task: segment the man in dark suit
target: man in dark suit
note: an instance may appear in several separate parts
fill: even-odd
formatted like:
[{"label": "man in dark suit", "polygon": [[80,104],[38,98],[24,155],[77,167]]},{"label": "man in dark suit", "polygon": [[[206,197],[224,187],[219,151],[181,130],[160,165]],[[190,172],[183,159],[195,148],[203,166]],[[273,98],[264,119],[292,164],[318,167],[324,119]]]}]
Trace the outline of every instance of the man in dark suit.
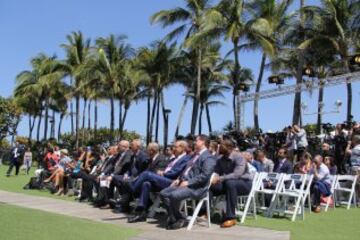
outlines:
[{"label": "man in dark suit", "polygon": [[274,167],[274,172],[277,173],[281,173],[292,174],[293,172],[293,165],[289,159],[288,158],[288,153],[286,148],[280,148],[278,151],[278,160],[276,163]]},{"label": "man in dark suit", "polygon": [[184,216],[180,212],[180,207],[181,201],[189,198],[196,199],[200,199],[205,196],[205,195],[208,190],[208,185],[216,163],[216,159],[211,155],[207,148],[209,143],[209,139],[206,135],[201,135],[196,138],[195,149],[196,153],[192,159],[188,163],[182,175],[167,188],[161,191],[161,196],[167,208],[168,214],[167,229],[178,229],[184,227],[186,222]]},{"label": "man in dark suit", "polygon": [[251,190],[252,184],[252,180],[251,176],[248,172],[247,167],[247,161],[243,158],[239,152],[234,151],[236,145],[230,140],[223,140],[220,145],[219,152],[221,156],[217,161],[215,168],[216,177],[215,175],[212,182],[211,193],[215,195],[221,195],[225,194],[226,200],[226,210],[223,222],[221,225],[222,228],[226,228],[234,226],[237,224],[235,212],[237,200],[238,195],[248,195]]},{"label": "man in dark suit", "polygon": [[149,156],[150,160],[149,166],[147,170],[153,172],[162,171],[166,168],[168,161],[168,160],[165,155],[161,154],[160,151],[160,147],[158,143],[152,142],[153,143],[149,143],[147,148],[147,152]]},{"label": "man in dark suit", "polygon": [[136,222],[146,221],[147,211],[150,194],[151,191],[158,192],[167,187],[170,186],[173,181],[177,179],[184,170],[189,159],[190,161],[190,156],[186,155],[185,151],[187,147],[187,143],[184,141],[177,141],[174,147],[174,151],[175,159],[170,162],[164,169],[156,171],[156,172],[148,170],[142,173],[136,181],[131,185],[133,192],[137,192],[140,193],[139,202],[137,206],[136,212],[135,216],[129,218],[127,221],[131,223]]},{"label": "man in dark suit", "polygon": [[21,165],[20,158],[20,151],[18,142],[16,142],[14,147],[11,151],[10,165],[6,174],[6,175],[8,178],[11,174],[13,167],[15,166],[15,173],[16,177],[19,173],[20,165]]},{"label": "man in dark suit", "polygon": [[110,203],[109,199],[113,197],[114,188],[114,184],[112,181],[112,177],[115,175],[121,175],[129,170],[131,161],[132,153],[129,148],[130,148],[130,144],[127,140],[123,140],[118,143],[117,149],[117,153],[112,160],[111,169],[110,167],[100,176],[100,180],[109,182],[109,186],[100,187],[98,196],[95,202],[94,206],[102,208],[107,208],[111,207],[108,204]]},{"label": "man in dark suit", "polygon": [[112,180],[114,184],[117,188],[121,196],[120,205],[121,203],[121,211],[127,212],[129,209],[129,203],[132,197],[131,192],[132,192],[130,187],[131,183],[137,179],[140,174],[148,168],[150,160],[148,154],[144,151],[140,149],[142,145],[141,140],[137,139],[132,141],[131,146],[131,150],[133,154],[131,158],[131,163],[128,171],[121,175],[116,175],[112,176]]}]

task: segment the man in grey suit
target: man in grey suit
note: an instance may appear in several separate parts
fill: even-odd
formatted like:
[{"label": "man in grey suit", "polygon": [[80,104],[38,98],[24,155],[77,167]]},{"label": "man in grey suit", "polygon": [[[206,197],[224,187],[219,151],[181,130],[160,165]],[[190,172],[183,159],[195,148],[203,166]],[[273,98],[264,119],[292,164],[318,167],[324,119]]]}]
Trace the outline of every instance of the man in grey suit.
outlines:
[{"label": "man in grey suit", "polygon": [[264,151],[262,150],[257,150],[254,155],[255,155],[255,160],[259,161],[260,163],[260,172],[263,172],[272,173],[274,169],[274,162],[266,157],[266,155]]},{"label": "man in grey suit", "polygon": [[180,209],[181,200],[182,201],[189,198],[194,199],[202,199],[208,190],[207,187],[216,164],[216,160],[207,149],[209,143],[209,139],[206,135],[201,135],[196,138],[195,149],[195,155],[188,163],[184,171],[179,178],[172,183],[170,187],[163,189],[160,194],[167,208],[168,214],[167,229],[178,229],[184,227],[186,222],[185,217],[181,214]]}]

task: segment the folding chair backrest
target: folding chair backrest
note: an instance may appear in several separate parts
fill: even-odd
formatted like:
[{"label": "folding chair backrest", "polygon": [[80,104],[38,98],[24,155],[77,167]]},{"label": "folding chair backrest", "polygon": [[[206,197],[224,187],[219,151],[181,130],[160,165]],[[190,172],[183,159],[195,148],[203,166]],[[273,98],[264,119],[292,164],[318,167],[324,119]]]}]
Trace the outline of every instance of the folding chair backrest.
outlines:
[{"label": "folding chair backrest", "polygon": [[279,186],[279,191],[283,192],[288,191],[293,191],[300,192],[304,191],[305,186],[307,178],[307,175],[303,174],[284,174],[282,178],[280,188]]},{"label": "folding chair backrest", "polygon": [[267,183],[270,182],[271,182],[274,187],[275,185],[275,189],[278,189],[279,185],[280,185],[283,174],[281,173],[267,173],[263,172],[259,174],[258,181],[257,189],[255,189],[259,191],[264,190],[267,188]]},{"label": "folding chair backrest", "polygon": [[[336,178],[335,185],[335,189],[342,188],[346,188],[351,189],[355,188],[356,183],[358,175],[337,175]],[[344,186],[340,184],[343,182],[351,182],[351,188],[346,187],[346,185]]]}]

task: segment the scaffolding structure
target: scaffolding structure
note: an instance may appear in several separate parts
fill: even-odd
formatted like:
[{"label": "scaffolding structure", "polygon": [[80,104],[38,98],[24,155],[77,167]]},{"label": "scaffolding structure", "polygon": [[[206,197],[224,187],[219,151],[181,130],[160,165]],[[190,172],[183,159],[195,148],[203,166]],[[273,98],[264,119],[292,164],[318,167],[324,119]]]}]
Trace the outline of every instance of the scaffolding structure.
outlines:
[{"label": "scaffolding structure", "polygon": [[273,98],[287,95],[291,95],[297,92],[303,92],[317,89],[321,87],[325,88],[339,85],[344,84],[356,82],[360,81],[360,72],[351,72],[353,73],[344,74],[330,77],[322,79],[319,79],[319,81],[313,81],[309,80],[299,84],[295,84],[286,86],[280,85],[275,89],[265,90],[258,93],[247,93],[241,94],[241,102],[242,106],[241,117],[241,130],[244,126],[244,120],[245,114],[244,107],[245,103],[253,101],[258,98],[259,100]]}]

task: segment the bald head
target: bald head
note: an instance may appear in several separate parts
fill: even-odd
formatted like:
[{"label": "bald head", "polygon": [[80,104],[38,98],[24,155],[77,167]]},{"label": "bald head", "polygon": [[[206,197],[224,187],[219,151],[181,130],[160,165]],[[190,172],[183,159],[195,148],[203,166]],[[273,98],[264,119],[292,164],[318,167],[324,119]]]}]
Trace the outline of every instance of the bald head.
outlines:
[{"label": "bald head", "polygon": [[125,140],[123,140],[119,142],[118,145],[118,151],[120,152],[124,152],[129,150],[130,146],[130,145],[129,141]]},{"label": "bald head", "polygon": [[323,157],[320,155],[316,155],[313,159],[313,160],[317,167],[318,166],[319,167],[323,162]]},{"label": "bald head", "polygon": [[148,144],[147,151],[150,157],[152,158],[158,154],[160,149],[160,148],[159,144],[155,142],[152,142]]}]

